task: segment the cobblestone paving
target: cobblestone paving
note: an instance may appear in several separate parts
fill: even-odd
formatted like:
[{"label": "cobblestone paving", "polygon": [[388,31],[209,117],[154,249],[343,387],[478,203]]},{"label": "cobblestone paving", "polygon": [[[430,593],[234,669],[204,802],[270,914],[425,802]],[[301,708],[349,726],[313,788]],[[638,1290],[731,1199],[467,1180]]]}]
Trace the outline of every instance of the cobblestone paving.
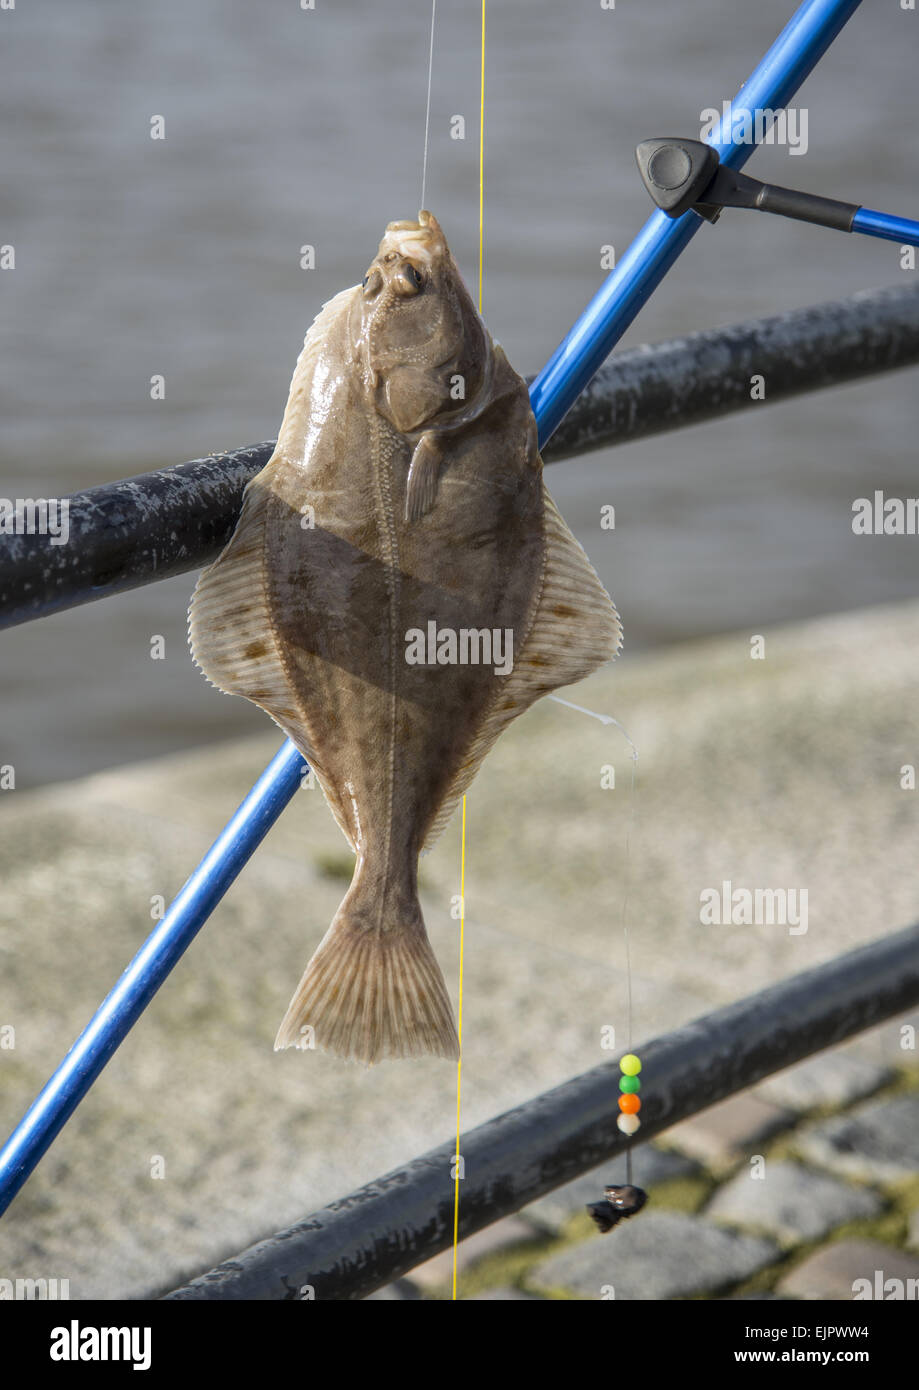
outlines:
[{"label": "cobblestone paving", "polygon": [[[754,1298],[831,1300],[919,1298],[919,1177],[915,1158],[919,1119],[919,1067],[906,1065],[896,1070],[871,1063],[849,1046],[805,1062],[756,1089],[715,1106],[668,1132],[666,1150],[655,1144],[633,1150],[634,1180],[650,1192],[644,1211],[601,1236],[584,1210],[587,1203],[601,1199],[605,1183],[625,1181],[622,1161],[596,1169],[458,1246],[458,1297],[478,1300]],[[452,1298],[452,1254],[449,1250],[373,1298]],[[777,1098],[797,1108],[778,1111]]]}]

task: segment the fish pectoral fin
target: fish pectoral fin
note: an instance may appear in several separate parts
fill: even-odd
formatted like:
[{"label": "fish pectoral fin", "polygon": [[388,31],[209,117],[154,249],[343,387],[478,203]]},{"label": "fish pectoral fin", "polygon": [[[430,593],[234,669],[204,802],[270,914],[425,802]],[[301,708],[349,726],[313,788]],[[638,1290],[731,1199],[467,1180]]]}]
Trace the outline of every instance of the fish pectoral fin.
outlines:
[{"label": "fish pectoral fin", "polygon": [[404,516],[407,522],[418,520],[430,511],[435,502],[442,460],[440,449],[432,433],[426,432],[420,439],[414,451],[407,480]]}]

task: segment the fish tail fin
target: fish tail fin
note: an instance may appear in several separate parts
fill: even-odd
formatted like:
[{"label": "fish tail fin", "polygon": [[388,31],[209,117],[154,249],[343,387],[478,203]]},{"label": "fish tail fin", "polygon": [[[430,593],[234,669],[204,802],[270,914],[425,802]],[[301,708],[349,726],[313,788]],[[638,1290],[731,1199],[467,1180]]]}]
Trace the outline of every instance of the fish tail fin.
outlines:
[{"label": "fish tail fin", "polygon": [[320,1047],[347,1059],[372,1064],[385,1057],[406,1057],[430,1054],[454,1059],[459,1056],[459,1045],[451,1006],[441,970],[430,945],[417,901],[404,926],[368,926],[364,911],[356,904],[352,888],[306,968],[278,1032],[274,1049]]}]

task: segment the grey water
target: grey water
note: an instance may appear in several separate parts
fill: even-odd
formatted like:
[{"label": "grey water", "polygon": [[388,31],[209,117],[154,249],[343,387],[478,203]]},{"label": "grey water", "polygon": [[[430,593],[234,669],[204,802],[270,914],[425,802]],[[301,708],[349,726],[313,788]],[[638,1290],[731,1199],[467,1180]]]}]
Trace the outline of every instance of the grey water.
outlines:
[{"label": "grey water", "polygon": [[[15,268],[1,272],[0,497],[57,495],[276,435],[302,337],[322,302],[363,274],[387,221],[416,215],[420,194],[431,0],[317,0],[311,10],[292,0],[170,0],[126,6],[99,0],[23,0],[0,13],[0,243],[15,246]],[[913,596],[919,591],[919,537],[854,537],[852,501],[879,488],[900,498],[917,494],[916,374],[908,371],[780,404],[552,466],[547,482],[619,606],[630,655],[652,646],[734,629],[756,633],[780,622]],[[787,0],[525,0],[487,0],[484,317],[521,373],[537,370],[602,281],[601,247],[623,252],[651,211],[632,157],[637,141],[657,134],[699,134],[703,110],[730,98],[795,10]],[[21,788],[264,728],[256,708],[216,693],[191,664],[184,641],[192,573],[0,635],[0,763],[12,763]],[[910,217],[918,217],[915,87],[919,15],[894,0],[866,0],[793,102],[806,116],[806,142],[760,149],[748,168],[756,175]],[[885,285],[916,283],[897,246],[738,211],[703,229],[634,324],[623,345],[650,342]],[[472,287],[478,271],[479,0],[438,0],[426,194]],[[616,506],[616,531],[601,529],[601,506]],[[315,268],[301,268],[302,247],[315,248]],[[164,399],[151,399],[151,378],[163,377]]]}]

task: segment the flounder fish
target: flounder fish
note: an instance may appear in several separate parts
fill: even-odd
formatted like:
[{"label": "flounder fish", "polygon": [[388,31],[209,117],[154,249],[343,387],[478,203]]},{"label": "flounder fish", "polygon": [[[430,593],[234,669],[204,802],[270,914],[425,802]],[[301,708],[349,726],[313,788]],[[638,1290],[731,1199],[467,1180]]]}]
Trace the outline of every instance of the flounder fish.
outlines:
[{"label": "flounder fish", "polygon": [[502,730],[541,696],[586,676],[617,653],[622,635],[614,604],[547,493],[527,388],[479,317],[434,215],[421,210],[417,221],[390,222],[362,284],[341,291],[323,307],[304,340],[274,454],[247,486],[236,531],[219,557],[200,577],[188,612],[193,659],[213,684],[262,707],[303,753],[356,857],[353,880],[328,930],[310,960],[277,1034],[276,1049],[314,1045],[368,1064],[387,1056],[458,1055],[458,1039],[444,979],[427,937],[416,886],[419,854],[436,841]]}]

